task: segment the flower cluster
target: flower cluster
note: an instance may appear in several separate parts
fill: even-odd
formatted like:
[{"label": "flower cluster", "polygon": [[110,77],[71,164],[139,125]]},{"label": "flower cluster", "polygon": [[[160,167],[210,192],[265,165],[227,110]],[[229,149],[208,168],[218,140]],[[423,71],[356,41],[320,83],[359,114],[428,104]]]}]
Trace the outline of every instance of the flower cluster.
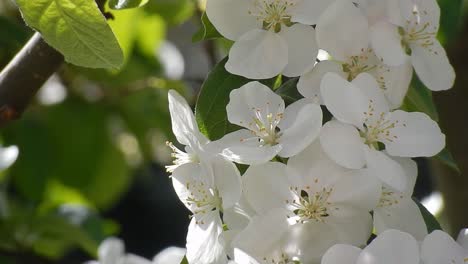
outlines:
[{"label": "flower cluster", "polygon": [[[419,263],[420,258],[426,263],[440,263],[430,250],[448,235],[438,232],[428,235],[427,228],[418,206],[411,198],[418,172],[413,157],[432,157],[445,148],[445,137],[437,123],[424,113],[399,110],[412,78],[413,68],[422,82],[433,91],[450,89],[454,81],[454,72],[436,36],[440,13],[436,0],[208,0],[206,12],[211,22],[224,37],[234,41],[225,67],[230,73],[252,79],[249,83],[231,91],[226,109],[228,122],[241,128],[211,142],[199,129],[193,113],[186,101],[175,91],[169,91],[169,105],[174,133],[183,150],[170,143],[175,161],[167,170],[172,173],[173,186],[182,202],[193,213],[187,236],[187,259],[190,264],[226,263],[231,260],[239,264],[262,263],[283,264],[294,263]],[[255,80],[271,78],[279,75],[298,78],[297,90],[305,97],[288,105],[273,89]],[[403,255],[389,257],[385,243],[396,243]],[[326,51],[331,59],[315,62],[319,49]],[[358,247],[365,247],[373,231],[378,238],[362,251]],[[408,262],[394,260],[390,257],[408,257]],[[323,108],[333,115],[324,119]],[[421,255],[416,241],[423,241]],[[238,167],[247,168],[241,175]],[[447,249],[447,256],[456,251]]]}]

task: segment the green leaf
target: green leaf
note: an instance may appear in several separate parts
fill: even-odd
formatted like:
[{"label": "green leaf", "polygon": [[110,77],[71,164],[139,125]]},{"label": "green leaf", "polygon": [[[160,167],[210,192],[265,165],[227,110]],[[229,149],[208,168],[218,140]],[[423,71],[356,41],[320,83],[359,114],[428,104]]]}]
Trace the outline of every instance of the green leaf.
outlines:
[{"label": "green leaf", "polygon": [[431,233],[436,230],[442,230],[442,229],[439,222],[437,220],[420,202],[413,198],[413,199],[418,206],[420,210],[427,227],[428,233]]},{"label": "green leaf", "polygon": [[453,156],[450,151],[446,148],[433,158],[441,162],[447,166],[452,169],[459,174],[461,174],[461,171],[457,163],[454,159]]},{"label": "green leaf", "polygon": [[193,42],[198,42],[204,40],[210,39],[221,38],[223,37],[217,30],[208,18],[206,14],[206,12],[205,11],[202,15],[201,20],[201,26],[197,33],[195,33],[192,39]]},{"label": "green leaf", "polygon": [[286,104],[288,105],[304,97],[297,91],[297,85],[299,78],[291,78],[291,79],[282,84],[275,92],[282,97]]},{"label": "green leaf", "polygon": [[110,0],[109,3],[109,7],[112,9],[117,9],[115,10],[123,9],[134,8],[142,6],[148,3],[149,0]]},{"label": "green leaf", "polygon": [[41,33],[46,42],[63,54],[67,62],[84,67],[95,68],[119,68],[123,62],[123,55],[115,36],[95,2],[91,0],[16,0],[17,3],[27,24]]},{"label": "green leaf", "polygon": [[227,119],[226,106],[229,101],[229,95],[232,90],[239,88],[249,82],[249,79],[239,76],[231,74],[225,70],[225,63],[227,62],[227,58],[225,58],[214,67],[203,84],[196,105],[196,118],[200,129],[209,139],[214,140],[219,139],[227,133],[236,130],[236,126],[229,123]]},{"label": "green leaf", "polygon": [[425,113],[433,119],[433,120],[438,121],[439,119],[437,110],[435,105],[433,101],[432,92],[428,89],[415,77],[409,89],[403,104],[402,109],[409,112],[421,112]]},{"label": "green leaf", "polygon": [[114,19],[107,22],[108,23],[115,35],[123,52],[124,56],[124,64],[128,62],[132,54],[137,35],[137,34],[138,22],[141,18],[143,14],[139,9],[133,9],[127,10],[117,11],[113,12]]}]

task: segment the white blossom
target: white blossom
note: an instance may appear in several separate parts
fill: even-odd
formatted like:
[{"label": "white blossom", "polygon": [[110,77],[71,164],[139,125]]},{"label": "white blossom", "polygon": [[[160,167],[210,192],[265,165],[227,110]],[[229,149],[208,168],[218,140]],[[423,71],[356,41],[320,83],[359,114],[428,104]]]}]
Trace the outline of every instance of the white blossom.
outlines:
[{"label": "white blossom", "polygon": [[440,10],[436,0],[398,0],[399,6],[388,11],[392,19],[383,19],[372,26],[371,33],[371,38],[372,46],[377,54],[386,64],[394,66],[403,64],[406,60],[410,60],[419,78],[430,90],[437,91],[450,89],[453,86],[455,78],[455,72],[448,59],[444,49],[436,37],[439,28]]},{"label": "white blossom", "polygon": [[254,79],[262,79],[271,78],[279,74],[292,77],[298,76],[314,64],[318,51],[315,36],[315,31],[311,25],[315,24],[318,17],[329,4],[329,0],[208,0],[206,8],[207,16],[219,32],[225,37],[235,42],[229,53],[229,59],[225,67],[231,73]]},{"label": "white blossom", "polygon": [[366,72],[374,76],[390,104],[392,109],[399,107],[402,103],[408,89],[412,76],[412,67],[409,60],[401,65],[395,66],[389,66],[383,63],[375,54],[373,50],[369,45],[369,25],[368,20],[362,12],[350,0],[339,0],[326,9],[319,21],[316,28],[317,39],[320,49],[326,50],[333,58],[332,60],[321,61],[310,71],[301,76],[298,85],[298,91],[304,96],[315,100],[320,103],[323,103],[320,91],[320,84],[324,75],[329,72],[334,72],[338,74],[349,81],[353,80],[361,73]]},{"label": "white blossom", "polygon": [[276,209],[282,209],[290,225],[284,238],[301,252],[300,258],[306,263],[318,259],[328,247],[339,242],[357,245],[365,244],[370,234],[372,227],[371,216],[368,212],[375,208],[380,197],[382,187],[376,179],[359,170],[354,171],[345,169],[337,165],[324,154],[317,142],[298,155],[290,158],[287,165],[275,162],[252,166],[248,169],[243,177],[244,194],[248,202],[258,215],[262,216]]},{"label": "white blossom", "polygon": [[219,145],[224,146],[223,155],[234,162],[246,164],[259,164],[267,162],[276,156],[287,157],[294,156],[308,146],[318,136],[322,123],[322,112],[320,107],[305,100],[300,100],[286,107],[283,99],[272,91],[266,86],[258,82],[251,82],[231,92],[229,103],[226,108],[229,122],[246,128],[228,134],[218,141]]},{"label": "white blossom", "polygon": [[[359,169],[365,166],[377,176],[386,184],[402,192],[408,184],[403,168],[388,156],[405,157],[428,157],[433,156],[440,152],[445,146],[445,136],[441,132],[439,126],[424,113],[414,112],[409,113],[401,110],[392,111],[373,77],[364,72],[351,82],[345,80],[337,74],[329,73],[324,77],[321,86],[321,90],[325,105],[335,118],[324,125],[321,132],[320,141],[325,151],[329,157],[342,166],[352,169]],[[379,144],[385,144],[385,152],[380,151],[382,146]]]}]

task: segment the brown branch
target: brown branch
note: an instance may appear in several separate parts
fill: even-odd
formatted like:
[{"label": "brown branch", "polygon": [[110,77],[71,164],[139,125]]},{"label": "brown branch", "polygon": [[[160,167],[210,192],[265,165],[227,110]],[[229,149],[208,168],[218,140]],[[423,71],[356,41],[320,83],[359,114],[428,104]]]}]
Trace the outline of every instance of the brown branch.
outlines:
[{"label": "brown branch", "polygon": [[[37,92],[50,77],[62,64],[64,60],[63,56],[57,51],[48,45],[42,38],[39,33],[35,33],[33,36],[13,59],[0,73],[0,127],[3,126],[13,120],[20,118],[22,114],[30,103]],[[107,0],[96,0],[97,5],[103,14],[106,14],[104,8]]]},{"label": "brown branch", "polygon": [[33,36],[23,48],[3,70],[0,74],[0,127],[11,121],[20,117],[36,93],[45,82],[59,67],[63,61],[63,56],[44,42],[39,33],[35,33]]}]

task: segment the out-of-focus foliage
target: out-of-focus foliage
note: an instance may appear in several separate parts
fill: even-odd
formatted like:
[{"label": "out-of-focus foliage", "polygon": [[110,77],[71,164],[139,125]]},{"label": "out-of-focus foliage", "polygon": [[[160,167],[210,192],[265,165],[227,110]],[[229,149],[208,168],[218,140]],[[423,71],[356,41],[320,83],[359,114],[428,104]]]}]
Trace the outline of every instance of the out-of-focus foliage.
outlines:
[{"label": "out-of-focus foliage", "polygon": [[[96,247],[104,238],[117,232],[119,228],[114,222],[99,217],[100,213],[115,205],[132,183],[136,170],[152,162],[166,162],[169,153],[164,144],[166,140],[173,140],[167,103],[167,90],[174,89],[185,95],[188,89],[183,80],[170,80],[164,74],[164,65],[159,60],[158,50],[165,41],[168,26],[185,22],[193,16],[196,6],[192,0],[109,1],[106,15],[113,18],[106,21],[95,3],[87,1],[77,8],[71,8],[82,2],[77,0],[67,0],[63,5],[53,4],[48,13],[41,13],[39,6],[49,1],[17,1],[28,24],[40,31],[48,42],[64,54],[67,60],[75,65],[67,64],[43,87],[40,95],[20,120],[3,129],[1,133],[2,143],[6,145],[18,145],[21,154],[12,168],[2,173],[0,184],[0,252],[7,252],[14,256],[17,252],[46,259],[61,259],[69,250],[79,248],[94,258]],[[24,23],[17,8],[2,9],[4,0],[0,0],[0,68],[4,67],[13,56],[26,42],[32,32]],[[15,259],[0,258],[0,263],[7,263]],[[109,69],[91,69],[101,67]]]}]

